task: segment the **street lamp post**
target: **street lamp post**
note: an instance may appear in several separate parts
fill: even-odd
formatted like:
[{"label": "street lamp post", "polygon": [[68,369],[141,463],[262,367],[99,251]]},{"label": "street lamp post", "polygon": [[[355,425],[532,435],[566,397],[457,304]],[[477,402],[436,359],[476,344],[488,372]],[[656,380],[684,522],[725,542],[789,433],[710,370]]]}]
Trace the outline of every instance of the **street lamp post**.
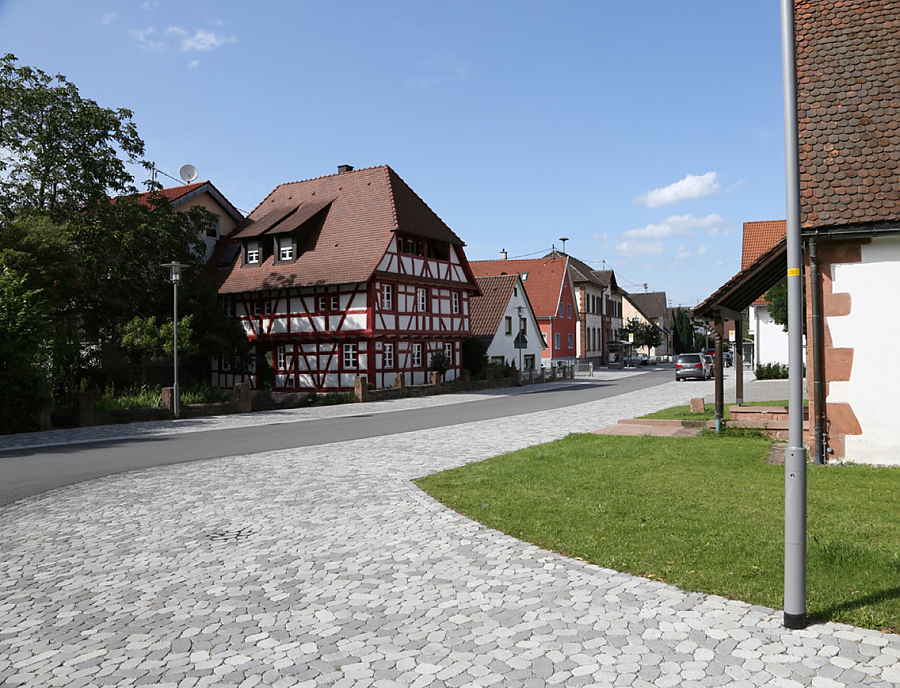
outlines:
[{"label": "street lamp post", "polygon": [[[522,315],[524,307],[520,305],[517,308],[518,315],[519,333],[521,338],[522,332]],[[520,381],[522,378],[522,348],[520,345],[519,350],[519,371]]]},{"label": "street lamp post", "polygon": [[180,414],[180,394],[178,376],[178,289],[181,279],[181,270],[187,265],[175,261],[161,265],[170,269],[170,273],[169,277],[173,287],[174,298],[173,299],[173,346],[174,360],[173,409],[174,417],[178,418]]}]

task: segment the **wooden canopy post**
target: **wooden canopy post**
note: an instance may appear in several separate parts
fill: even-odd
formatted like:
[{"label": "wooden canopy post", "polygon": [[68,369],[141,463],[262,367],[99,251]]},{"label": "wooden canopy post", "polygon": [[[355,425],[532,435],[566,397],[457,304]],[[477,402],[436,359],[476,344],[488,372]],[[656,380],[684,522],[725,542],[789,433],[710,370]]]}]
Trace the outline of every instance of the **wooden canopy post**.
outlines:
[{"label": "wooden canopy post", "polygon": [[713,320],[713,328],[715,356],[715,398],[716,432],[721,432],[722,421],[724,420],[724,371],[723,350],[724,328],[724,318],[718,313]]}]

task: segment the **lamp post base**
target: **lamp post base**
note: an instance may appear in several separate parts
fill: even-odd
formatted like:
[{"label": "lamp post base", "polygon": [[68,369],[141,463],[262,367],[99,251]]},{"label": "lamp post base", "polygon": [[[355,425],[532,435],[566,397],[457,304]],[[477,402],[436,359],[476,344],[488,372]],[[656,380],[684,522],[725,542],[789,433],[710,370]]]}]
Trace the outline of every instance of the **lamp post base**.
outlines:
[{"label": "lamp post base", "polygon": [[785,612],[783,619],[783,624],[785,628],[792,630],[801,630],[807,627],[806,618],[806,614],[792,614]]}]

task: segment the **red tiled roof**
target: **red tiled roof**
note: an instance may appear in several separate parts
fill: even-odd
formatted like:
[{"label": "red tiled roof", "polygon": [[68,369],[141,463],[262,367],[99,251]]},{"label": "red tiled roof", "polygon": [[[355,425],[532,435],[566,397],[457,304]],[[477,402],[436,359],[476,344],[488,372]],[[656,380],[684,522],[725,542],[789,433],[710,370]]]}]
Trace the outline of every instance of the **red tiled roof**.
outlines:
[{"label": "red tiled roof", "polygon": [[[390,167],[382,166],[351,171],[304,181],[282,184],[273,191],[250,213],[248,226],[267,217],[273,210],[310,207],[330,201],[329,206],[316,216],[315,226],[301,232],[299,256],[293,263],[276,265],[270,254],[260,266],[246,267],[236,260],[222,280],[220,293],[231,293],[327,284],[362,283],[370,279],[387,249],[395,231],[445,241],[459,247],[465,245]],[[458,248],[464,269],[466,265],[465,257]]]},{"label": "red tiled roof", "polygon": [[[140,204],[149,205],[151,196],[160,196],[166,199],[173,207],[177,207],[194,195],[200,195],[204,192],[208,193],[235,221],[240,222],[244,219],[243,214],[228,201],[209,180],[169,188],[153,190],[137,194],[132,197]],[[118,199],[114,198],[110,200],[114,203]]]},{"label": "red tiled roof", "polygon": [[481,338],[489,345],[497,330],[509,304],[514,288],[518,281],[518,275],[509,275],[478,277],[476,281],[483,295],[469,299],[472,335]]},{"label": "red tiled roof", "polygon": [[[742,272],[752,265],[763,255],[767,253],[786,237],[786,220],[780,220],[776,221],[762,221],[744,222],[743,227],[742,258],[741,268]],[[769,304],[762,295],[750,305],[757,306],[765,306]]]},{"label": "red tiled roof", "polygon": [[843,0],[839,2],[823,2],[819,0],[796,0],[795,7],[801,206],[801,225],[804,229],[900,220],[900,80],[898,62],[900,51],[900,0]]},{"label": "red tiled roof", "polygon": [[560,298],[566,277],[567,263],[566,257],[562,255],[555,259],[551,258],[479,261],[473,261],[469,264],[475,276],[481,277],[512,274],[519,275],[527,274],[523,281],[529,299],[537,317],[553,317],[557,314]]}]

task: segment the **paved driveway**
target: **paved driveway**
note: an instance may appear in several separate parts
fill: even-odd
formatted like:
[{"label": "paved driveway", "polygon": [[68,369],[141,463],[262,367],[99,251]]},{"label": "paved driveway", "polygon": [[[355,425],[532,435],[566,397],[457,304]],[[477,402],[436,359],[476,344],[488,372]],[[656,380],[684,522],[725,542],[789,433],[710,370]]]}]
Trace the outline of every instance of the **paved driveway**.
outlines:
[{"label": "paved driveway", "polygon": [[780,612],[681,590],[564,558],[475,524],[434,502],[409,482],[413,477],[613,422],[618,418],[685,401],[703,389],[674,383],[567,409],[380,438],[157,468],[72,486],[0,508],[0,681],[12,686],[160,685],[169,686],[472,686],[613,685],[617,686],[894,685],[900,681],[900,638],[830,623],[794,633],[780,629]]}]

